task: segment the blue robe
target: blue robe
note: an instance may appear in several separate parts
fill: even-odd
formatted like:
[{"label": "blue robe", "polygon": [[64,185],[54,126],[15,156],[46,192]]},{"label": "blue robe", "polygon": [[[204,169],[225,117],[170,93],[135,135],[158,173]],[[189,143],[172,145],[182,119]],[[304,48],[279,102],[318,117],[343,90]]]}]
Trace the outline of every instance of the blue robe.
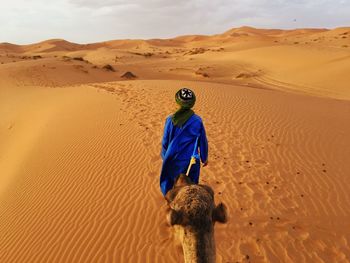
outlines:
[{"label": "blue robe", "polygon": [[[201,118],[194,113],[181,128],[172,124],[172,115],[168,116],[165,123],[161,155],[163,162],[160,178],[160,187],[164,196],[173,187],[175,178],[182,173],[186,173],[193,152],[198,153],[198,149],[194,149],[198,137],[198,143],[197,147],[200,151],[200,159],[202,162],[206,162],[208,157],[208,144],[204,126]],[[198,184],[200,171],[200,162],[198,158],[196,164],[192,165],[189,176],[193,182]]]}]

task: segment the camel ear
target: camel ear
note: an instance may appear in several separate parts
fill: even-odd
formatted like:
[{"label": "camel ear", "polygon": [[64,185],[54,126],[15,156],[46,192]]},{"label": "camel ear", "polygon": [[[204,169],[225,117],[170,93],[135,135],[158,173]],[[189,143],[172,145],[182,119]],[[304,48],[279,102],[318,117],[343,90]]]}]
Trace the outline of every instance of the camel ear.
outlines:
[{"label": "camel ear", "polygon": [[206,191],[210,194],[213,199],[214,199],[214,192],[212,188],[210,186],[206,185],[199,185],[202,187],[205,189],[206,189]]},{"label": "camel ear", "polygon": [[167,200],[168,204],[169,204],[174,200],[180,189],[178,188],[174,188],[170,190],[169,190],[166,195],[165,198]]},{"label": "camel ear", "polygon": [[216,221],[222,223],[226,223],[227,221],[227,211],[226,207],[223,203],[219,203],[215,208],[213,211],[212,218],[214,223]]},{"label": "camel ear", "polygon": [[177,187],[185,186],[190,185],[194,184],[193,183],[189,176],[186,176],[185,174],[181,174],[177,176],[174,182],[174,186]]},{"label": "camel ear", "polygon": [[175,225],[181,225],[183,221],[184,216],[182,212],[180,211],[178,211],[171,209],[168,211],[167,218],[168,223],[172,226]]}]

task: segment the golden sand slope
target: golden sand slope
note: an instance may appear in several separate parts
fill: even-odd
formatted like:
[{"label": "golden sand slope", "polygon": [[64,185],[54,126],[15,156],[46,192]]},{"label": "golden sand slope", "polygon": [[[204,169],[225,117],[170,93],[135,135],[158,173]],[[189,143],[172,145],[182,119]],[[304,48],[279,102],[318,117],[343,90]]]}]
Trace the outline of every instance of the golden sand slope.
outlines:
[{"label": "golden sand slope", "polygon": [[203,117],[207,130],[210,148],[210,165],[202,171],[201,181],[214,187],[218,201],[224,201],[229,209],[230,218],[227,225],[217,225],[216,230],[218,262],[241,262],[249,258],[253,262],[347,262],[350,256],[349,243],[350,232],[347,223],[350,214],[349,173],[350,142],[348,136],[350,131],[349,120],[350,104],[346,102],[287,94],[281,92],[218,84],[180,81],[125,81],[100,84],[91,84],[60,89],[36,88],[13,88],[1,97],[1,120],[1,149],[0,256],[1,262],[179,262],[181,255],[165,222],[165,204],[158,188],[160,141],[164,119],[175,108],[172,100],[174,92],[181,86],[191,86],[199,96],[196,111]]},{"label": "golden sand slope", "polygon": [[[198,97],[195,111],[203,117],[209,140],[209,165],[202,170],[201,181],[214,187],[217,201],[224,201],[229,208],[229,224],[216,226],[217,262],[350,262],[350,230],[347,223],[350,219],[350,104],[349,75],[347,71],[350,65],[350,28],[342,28],[331,30],[263,30],[244,27],[213,36],[186,36],[164,40],[122,40],[84,45],[75,44],[62,40],[52,40],[26,46],[0,44],[0,262],[180,262],[182,254],[165,222],[165,203],[159,190],[160,144],[165,117],[175,110],[174,93],[184,85],[194,89]],[[139,80],[125,81],[120,77],[127,71],[133,72]]]}]

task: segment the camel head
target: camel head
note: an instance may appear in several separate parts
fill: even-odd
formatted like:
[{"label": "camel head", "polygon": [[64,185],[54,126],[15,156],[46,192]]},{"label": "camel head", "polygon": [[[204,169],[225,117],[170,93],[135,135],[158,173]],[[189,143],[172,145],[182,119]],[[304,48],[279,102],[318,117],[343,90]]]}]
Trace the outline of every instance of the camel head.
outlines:
[{"label": "camel head", "polygon": [[227,219],[226,206],[222,203],[215,205],[214,198],[214,192],[209,186],[193,184],[187,176],[181,174],[176,181],[173,189],[168,192],[166,196],[169,206],[167,217],[169,224],[174,228],[176,236],[178,237],[183,249],[185,262],[188,263],[211,263],[215,262],[215,251],[214,228],[215,222],[226,223]]}]

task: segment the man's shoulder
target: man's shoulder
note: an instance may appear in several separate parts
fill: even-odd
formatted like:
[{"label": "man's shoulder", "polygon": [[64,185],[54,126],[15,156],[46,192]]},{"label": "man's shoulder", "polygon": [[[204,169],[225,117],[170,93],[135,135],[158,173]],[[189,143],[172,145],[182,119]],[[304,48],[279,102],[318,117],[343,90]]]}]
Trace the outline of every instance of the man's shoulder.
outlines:
[{"label": "man's shoulder", "polygon": [[166,117],[166,121],[170,121],[172,119],[173,115],[174,114],[171,114]]},{"label": "man's shoulder", "polygon": [[193,114],[192,118],[197,121],[200,122],[202,122],[202,118],[198,115],[197,114]]}]

